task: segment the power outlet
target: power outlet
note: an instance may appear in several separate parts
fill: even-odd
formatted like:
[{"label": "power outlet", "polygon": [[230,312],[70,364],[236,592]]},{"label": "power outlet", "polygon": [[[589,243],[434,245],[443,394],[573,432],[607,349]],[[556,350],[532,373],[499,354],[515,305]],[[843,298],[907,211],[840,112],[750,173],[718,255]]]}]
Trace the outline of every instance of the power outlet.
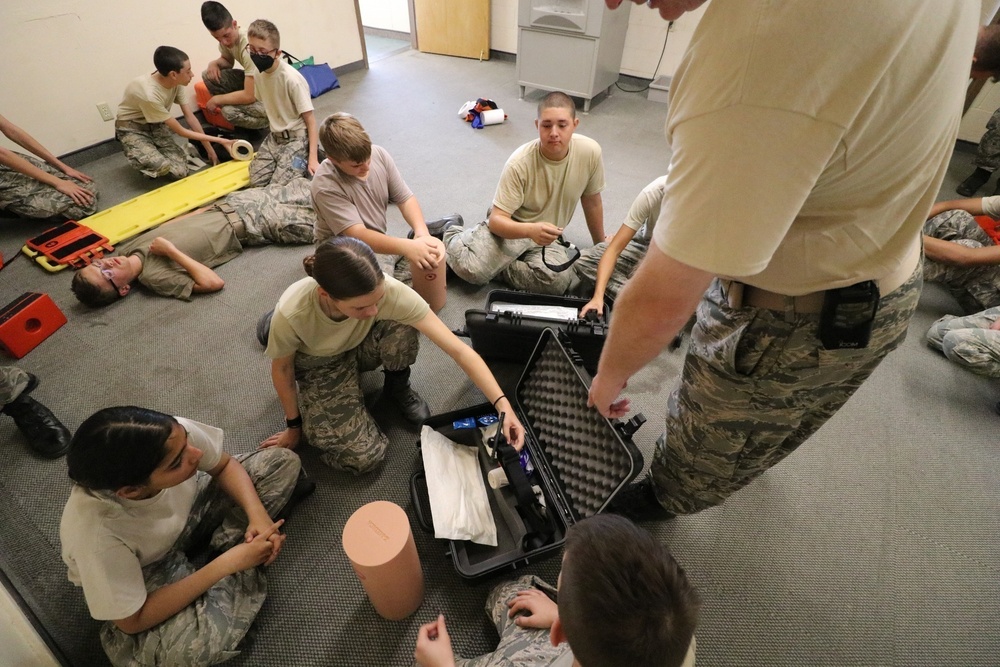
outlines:
[{"label": "power outlet", "polygon": [[114,116],[112,111],[110,107],[107,103],[100,103],[96,105],[101,116],[104,121],[110,121],[114,120]]}]

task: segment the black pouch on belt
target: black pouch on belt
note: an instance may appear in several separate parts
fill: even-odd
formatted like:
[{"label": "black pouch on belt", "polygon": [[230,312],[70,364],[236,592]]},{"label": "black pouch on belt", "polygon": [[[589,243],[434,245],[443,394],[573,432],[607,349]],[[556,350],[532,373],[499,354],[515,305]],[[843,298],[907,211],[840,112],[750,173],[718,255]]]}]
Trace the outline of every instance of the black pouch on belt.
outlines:
[{"label": "black pouch on belt", "polygon": [[820,319],[819,337],[825,349],[860,349],[868,346],[880,299],[879,286],[871,280],[853,285],[826,291]]}]

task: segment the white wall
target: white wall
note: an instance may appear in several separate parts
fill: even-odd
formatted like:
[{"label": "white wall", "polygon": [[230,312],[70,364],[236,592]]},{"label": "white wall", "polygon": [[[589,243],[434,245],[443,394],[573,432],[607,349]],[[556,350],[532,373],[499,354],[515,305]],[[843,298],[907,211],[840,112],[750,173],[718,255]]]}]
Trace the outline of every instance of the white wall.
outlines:
[{"label": "white wall", "polygon": [[408,0],[359,0],[360,7],[363,24],[366,27],[410,33]]},{"label": "white wall", "polygon": [[[1,0],[0,5],[0,43],[8,57],[0,72],[0,90],[4,91],[0,113],[33,135],[55,154],[63,154],[114,137],[113,122],[103,122],[95,106],[105,101],[115,110],[126,84],[134,77],[153,70],[152,55],[157,45],[177,46],[189,55],[197,77],[209,60],[218,57],[217,44],[199,20],[201,0],[170,0],[166,2],[91,0]],[[230,0],[227,5],[243,28],[258,17],[274,21],[281,33],[282,46],[300,58],[312,55],[336,68],[363,59],[353,0],[298,0],[284,4],[259,0]]]},{"label": "white wall", "polygon": [[[687,13],[673,24],[660,67],[654,72],[663,47],[668,25],[657,12],[642,5],[634,5],[631,10],[622,61],[621,73],[651,79],[661,75],[672,75],[679,64],[680,60],[705,9],[707,3],[696,11]],[[517,53],[517,14],[518,0],[492,0],[491,11],[491,49],[511,53]]]},{"label": "white wall", "polygon": [[[969,109],[965,114],[959,127],[958,138],[975,143],[979,142],[986,128],[987,123],[994,111],[1000,108],[1000,84],[995,84],[988,80],[985,84]],[[981,13],[981,23],[989,24],[1000,7],[1000,0],[983,0]]]}]

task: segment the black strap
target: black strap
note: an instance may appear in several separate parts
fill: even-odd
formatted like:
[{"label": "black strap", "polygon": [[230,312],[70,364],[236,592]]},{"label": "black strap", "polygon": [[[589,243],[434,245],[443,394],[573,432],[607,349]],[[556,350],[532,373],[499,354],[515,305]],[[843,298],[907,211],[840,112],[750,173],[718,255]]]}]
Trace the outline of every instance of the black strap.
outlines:
[{"label": "black strap", "polygon": [[556,265],[551,264],[546,260],[545,253],[548,246],[543,246],[542,251],[542,261],[547,268],[556,273],[562,272],[566,270],[580,258],[581,254],[577,247],[573,244],[566,241],[561,235],[554,241],[568,250],[569,259],[564,263]]},{"label": "black strap", "polygon": [[546,518],[523,469],[520,464],[518,452],[506,440],[503,434],[503,413],[501,413],[496,434],[492,440],[493,455],[500,463],[508,479],[509,484],[514,494],[519,513],[529,526],[530,532],[525,537],[525,542],[533,545],[531,549],[549,543],[554,532],[550,523]]},{"label": "black strap", "polygon": [[282,50],[282,53],[286,59],[291,65],[292,61],[298,62],[302,62],[302,61],[286,51]]}]

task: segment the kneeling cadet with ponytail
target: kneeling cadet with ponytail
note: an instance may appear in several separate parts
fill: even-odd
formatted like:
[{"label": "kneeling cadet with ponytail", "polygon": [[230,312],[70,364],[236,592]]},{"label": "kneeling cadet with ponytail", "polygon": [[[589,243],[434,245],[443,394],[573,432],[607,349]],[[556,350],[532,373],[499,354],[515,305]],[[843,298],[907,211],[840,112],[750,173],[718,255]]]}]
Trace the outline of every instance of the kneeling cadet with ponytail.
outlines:
[{"label": "kneeling cadet with ponytail", "polygon": [[519,450],[523,443],[523,428],[488,367],[475,351],[456,337],[412,288],[383,273],[371,248],[359,239],[338,235],[319,246],[316,253],[303,261],[309,277],[292,284],[282,295],[273,313],[266,353],[272,360],[272,379],[286,416],[287,428],[264,441],[261,446],[295,448],[304,435],[309,444],[323,451],[321,461],[334,468],[360,474],[374,469],[384,457],[388,441],[366,409],[359,383],[359,373],[382,366],[385,374],[384,395],[399,406],[407,420],[418,424],[430,416],[428,406],[409,384],[410,367],[417,357],[419,332],[424,334],[455,361],[499,411],[507,413],[504,423],[507,439]]}]

